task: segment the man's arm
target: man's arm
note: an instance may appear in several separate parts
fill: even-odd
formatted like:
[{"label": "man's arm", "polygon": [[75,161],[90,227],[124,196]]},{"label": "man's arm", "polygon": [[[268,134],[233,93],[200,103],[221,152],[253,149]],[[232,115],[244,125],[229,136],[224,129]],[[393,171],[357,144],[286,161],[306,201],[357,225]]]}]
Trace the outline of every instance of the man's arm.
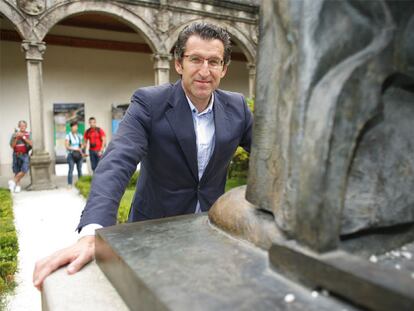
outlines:
[{"label": "man's arm", "polygon": [[29,138],[25,138],[25,136],[23,136],[23,139],[26,144],[31,146],[32,148],[33,145],[32,140]]},{"label": "man's arm", "polygon": [[84,136],[84,146],[85,150],[88,150],[89,149],[88,146],[89,139],[87,133],[88,135],[88,131],[85,131]]},{"label": "man's arm", "polygon": [[[96,224],[104,227],[115,224],[119,202],[132,175],[139,161],[146,155],[151,121],[150,109],[145,97],[138,91],[133,96],[131,105],[119,127],[118,131],[111,142],[95,173],[89,197],[77,229],[82,232],[87,225]],[[94,258],[95,242],[95,236],[86,236],[81,238],[74,244],[51,255],[37,262],[33,275],[33,281],[36,288],[41,289],[44,279],[55,270],[64,265],[69,264],[67,271],[70,274],[77,272],[86,264]]]},{"label": "man's arm", "polygon": [[123,119],[120,124],[117,132],[110,143],[95,172],[89,197],[77,229],[80,230],[83,226],[93,223],[99,224],[104,227],[114,225],[116,221],[117,212],[121,198],[132,175],[135,171],[137,165],[146,154],[148,146],[148,139],[151,128],[151,110],[147,98],[139,91],[132,97],[132,102]]},{"label": "man's arm", "polygon": [[106,146],[107,141],[106,136],[102,129],[101,130],[103,135],[101,135],[102,140],[102,144],[100,152],[103,152]]},{"label": "man's arm", "polygon": [[16,145],[18,139],[17,134],[16,132],[15,134],[13,134],[10,140],[10,145],[12,149],[14,149]]}]

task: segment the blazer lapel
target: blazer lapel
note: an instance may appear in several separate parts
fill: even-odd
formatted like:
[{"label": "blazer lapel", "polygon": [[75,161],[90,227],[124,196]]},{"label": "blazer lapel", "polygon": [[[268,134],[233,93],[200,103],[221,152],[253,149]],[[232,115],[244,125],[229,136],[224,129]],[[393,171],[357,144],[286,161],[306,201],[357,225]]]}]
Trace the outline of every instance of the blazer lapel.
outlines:
[{"label": "blazer lapel", "polygon": [[226,112],[226,105],[227,103],[222,100],[219,96],[217,92],[213,93],[215,94],[213,109],[214,113],[215,133],[215,145],[213,153],[201,179],[201,184],[215,168],[216,160],[217,156],[220,155],[222,149],[226,141],[226,138],[229,133],[228,125],[229,123],[228,116]]},{"label": "blazer lapel", "polygon": [[188,165],[196,181],[198,181],[197,149],[196,144],[196,139],[192,114],[183,90],[181,84],[181,79],[174,85],[174,89],[169,99],[170,109],[166,111],[166,117],[171,127],[174,132],[186,159]]}]

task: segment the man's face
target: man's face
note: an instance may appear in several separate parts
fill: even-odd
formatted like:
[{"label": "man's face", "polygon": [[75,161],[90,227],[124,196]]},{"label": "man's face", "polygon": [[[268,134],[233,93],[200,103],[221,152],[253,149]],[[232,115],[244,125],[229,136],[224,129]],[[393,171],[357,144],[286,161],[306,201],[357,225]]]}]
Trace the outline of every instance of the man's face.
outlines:
[{"label": "man's face", "polygon": [[90,122],[89,123],[90,127],[95,128],[96,126],[96,120],[92,119],[88,121]]},{"label": "man's face", "polygon": [[25,122],[20,122],[19,125],[19,130],[22,132],[26,131],[27,126]]},{"label": "man's face", "polygon": [[177,59],[175,62],[176,71],[182,76],[182,84],[185,92],[193,104],[201,106],[207,106],[212,93],[219,85],[221,79],[225,76],[227,69],[227,65],[223,65],[216,67],[208,65],[208,61],[204,61],[200,64],[196,64],[190,60],[197,56],[200,59],[213,60],[218,59],[222,62],[224,55],[224,45],[219,39],[208,40],[204,40],[198,36],[194,35],[189,37],[186,43],[184,56],[180,63]]}]

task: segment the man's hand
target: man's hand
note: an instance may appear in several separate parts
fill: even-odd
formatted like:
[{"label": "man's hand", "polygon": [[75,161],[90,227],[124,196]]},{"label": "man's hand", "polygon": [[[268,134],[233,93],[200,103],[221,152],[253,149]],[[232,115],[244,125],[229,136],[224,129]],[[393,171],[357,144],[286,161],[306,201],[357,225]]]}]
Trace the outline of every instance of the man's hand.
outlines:
[{"label": "man's hand", "polygon": [[71,246],[58,251],[53,254],[52,255],[40,260],[36,263],[33,275],[33,285],[41,291],[44,279],[53,272],[62,266],[68,264],[67,270],[68,274],[73,274],[79,271],[81,268],[94,259],[95,245],[95,236],[86,236],[79,239],[76,243]]}]

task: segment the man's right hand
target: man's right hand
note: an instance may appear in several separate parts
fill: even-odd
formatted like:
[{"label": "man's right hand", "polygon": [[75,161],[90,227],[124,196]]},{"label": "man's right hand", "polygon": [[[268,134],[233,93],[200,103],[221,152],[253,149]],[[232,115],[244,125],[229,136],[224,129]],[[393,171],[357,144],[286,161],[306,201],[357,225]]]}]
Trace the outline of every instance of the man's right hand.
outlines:
[{"label": "man's right hand", "polygon": [[62,266],[68,264],[67,270],[68,274],[73,274],[79,271],[81,268],[94,259],[95,245],[95,236],[84,236],[71,246],[58,251],[53,254],[52,255],[40,260],[36,263],[33,275],[33,285],[41,291],[44,279],[53,272]]}]

